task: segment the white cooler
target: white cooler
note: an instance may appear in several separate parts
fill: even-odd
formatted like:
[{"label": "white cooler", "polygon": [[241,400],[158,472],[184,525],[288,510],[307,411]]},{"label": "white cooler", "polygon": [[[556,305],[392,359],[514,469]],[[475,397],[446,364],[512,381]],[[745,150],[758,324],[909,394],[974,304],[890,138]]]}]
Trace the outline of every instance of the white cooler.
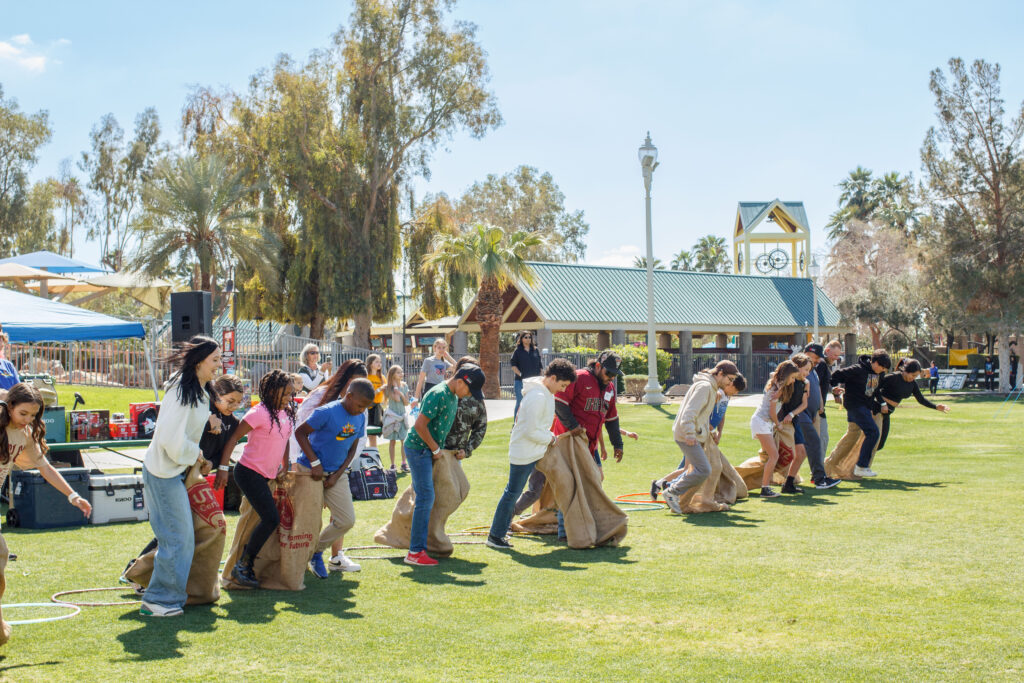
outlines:
[{"label": "white cooler", "polygon": [[150,519],[144,493],[144,486],[141,473],[113,475],[91,474],[89,481],[89,499],[92,506],[92,514],[89,521],[93,524],[103,524],[115,522],[144,521]]}]

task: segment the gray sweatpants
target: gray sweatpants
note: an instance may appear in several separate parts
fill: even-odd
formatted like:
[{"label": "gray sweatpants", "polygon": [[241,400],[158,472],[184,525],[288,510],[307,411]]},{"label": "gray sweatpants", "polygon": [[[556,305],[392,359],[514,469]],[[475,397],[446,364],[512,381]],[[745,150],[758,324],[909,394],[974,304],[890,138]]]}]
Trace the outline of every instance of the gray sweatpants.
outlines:
[{"label": "gray sweatpants", "polygon": [[802,433],[804,437],[807,459],[812,475],[812,481],[816,483],[822,482],[825,478],[824,453],[821,443],[817,424],[811,421],[804,410],[797,418]]},{"label": "gray sweatpants", "polygon": [[826,417],[818,417],[818,432],[821,445],[821,453],[824,454],[830,452],[828,448],[829,442],[829,438],[828,425]]},{"label": "gray sweatpants", "polygon": [[672,493],[680,495],[691,489],[702,486],[711,474],[711,466],[703,449],[699,442],[691,446],[677,440],[677,444],[684,454],[687,466],[687,470],[673,482],[669,489]]}]

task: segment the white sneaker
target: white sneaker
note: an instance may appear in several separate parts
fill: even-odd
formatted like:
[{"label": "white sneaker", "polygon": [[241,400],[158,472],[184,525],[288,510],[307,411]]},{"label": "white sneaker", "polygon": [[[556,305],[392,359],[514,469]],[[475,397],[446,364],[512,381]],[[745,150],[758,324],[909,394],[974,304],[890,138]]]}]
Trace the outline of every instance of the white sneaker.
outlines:
[{"label": "white sneaker", "polygon": [[179,607],[172,608],[158,605],[142,601],[140,612],[141,616],[164,617],[170,617],[181,616],[183,613],[183,609]]},{"label": "white sneaker", "polygon": [[667,489],[662,491],[662,495],[672,512],[679,514],[683,514],[679,503],[679,496]]},{"label": "white sneaker", "polygon": [[328,568],[330,571],[353,572],[357,572],[361,570],[361,566],[347,558],[343,552],[339,552],[339,554],[331,558],[328,564]]},{"label": "white sneaker", "polygon": [[859,466],[855,466],[854,471],[854,475],[865,478],[869,478],[878,476],[876,472],[875,472],[869,468],[863,468]]}]

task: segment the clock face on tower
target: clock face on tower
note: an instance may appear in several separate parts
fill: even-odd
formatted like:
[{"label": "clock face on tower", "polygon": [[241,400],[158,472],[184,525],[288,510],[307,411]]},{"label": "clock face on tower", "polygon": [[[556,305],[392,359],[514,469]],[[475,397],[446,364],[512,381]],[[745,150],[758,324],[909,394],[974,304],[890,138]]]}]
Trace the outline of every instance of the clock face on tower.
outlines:
[{"label": "clock face on tower", "polygon": [[758,271],[763,274],[777,274],[786,268],[790,263],[790,256],[782,249],[776,248],[768,252],[758,256],[755,263]]}]

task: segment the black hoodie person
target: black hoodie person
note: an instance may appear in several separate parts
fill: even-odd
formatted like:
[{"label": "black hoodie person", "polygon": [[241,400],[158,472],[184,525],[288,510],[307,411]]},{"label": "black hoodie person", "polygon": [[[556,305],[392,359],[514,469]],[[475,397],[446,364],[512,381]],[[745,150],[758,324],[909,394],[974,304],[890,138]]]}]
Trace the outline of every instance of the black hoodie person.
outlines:
[{"label": "black hoodie person", "polygon": [[[836,447],[835,454],[849,437],[855,437],[857,430],[863,432],[864,436],[854,474],[861,477],[871,477],[878,476],[870,469],[871,457],[880,436],[880,430],[873,417],[872,408],[875,404],[874,395],[885,371],[891,368],[891,359],[885,350],[876,350],[870,355],[861,355],[856,364],[840,369],[832,374],[832,383],[845,385],[844,406],[847,412],[848,426],[847,434]],[[882,406],[880,411],[884,414],[889,411],[887,406]]]}]

